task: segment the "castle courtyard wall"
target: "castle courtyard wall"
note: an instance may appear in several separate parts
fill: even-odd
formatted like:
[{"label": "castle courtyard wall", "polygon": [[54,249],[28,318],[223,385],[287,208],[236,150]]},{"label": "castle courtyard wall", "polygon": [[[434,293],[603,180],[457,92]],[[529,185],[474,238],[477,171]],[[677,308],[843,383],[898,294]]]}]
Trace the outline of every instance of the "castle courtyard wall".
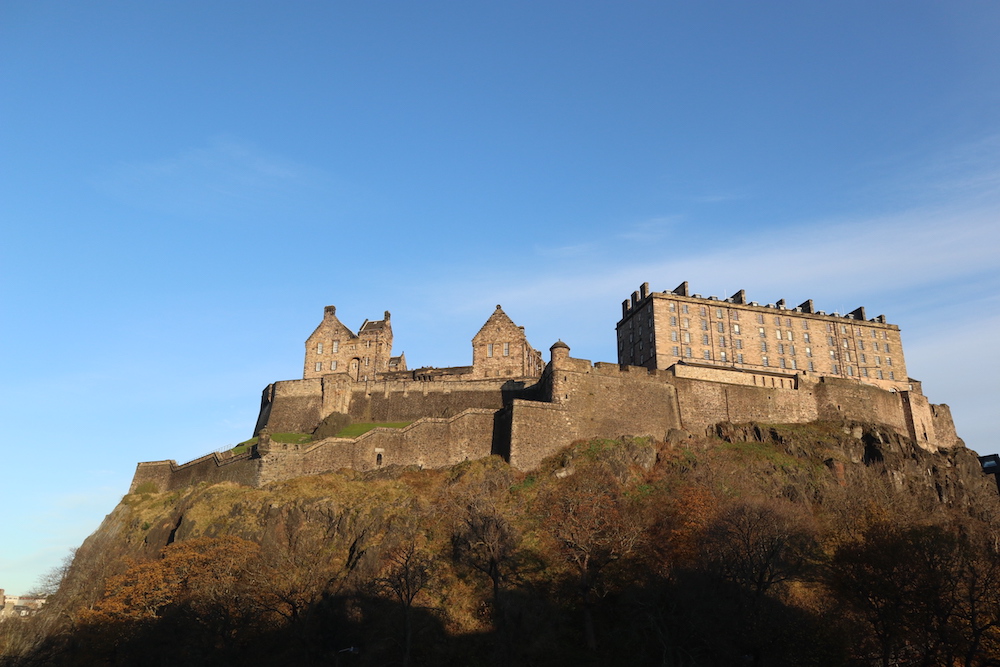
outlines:
[{"label": "castle courtyard wall", "polygon": [[248,486],[258,486],[260,477],[260,462],[247,453],[233,455],[226,452],[210,454],[180,465],[173,460],[142,462],[138,464],[128,493],[134,493],[137,488],[145,483],[151,483],[156,492],[170,491],[203,482],[210,484],[230,482]]}]

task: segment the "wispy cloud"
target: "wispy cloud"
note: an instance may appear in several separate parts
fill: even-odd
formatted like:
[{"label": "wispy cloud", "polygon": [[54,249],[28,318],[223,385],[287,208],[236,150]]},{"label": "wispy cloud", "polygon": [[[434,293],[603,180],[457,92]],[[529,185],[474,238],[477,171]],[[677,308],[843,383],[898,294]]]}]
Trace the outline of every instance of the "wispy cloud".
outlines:
[{"label": "wispy cloud", "polygon": [[188,149],[175,155],[151,160],[123,163],[96,177],[94,186],[112,197],[140,209],[211,220],[224,220],[241,217],[251,212],[288,210],[301,207],[304,201],[313,200],[318,196],[326,197],[344,190],[344,186],[322,171],[263,151],[245,142],[226,138],[213,140],[205,147]]}]

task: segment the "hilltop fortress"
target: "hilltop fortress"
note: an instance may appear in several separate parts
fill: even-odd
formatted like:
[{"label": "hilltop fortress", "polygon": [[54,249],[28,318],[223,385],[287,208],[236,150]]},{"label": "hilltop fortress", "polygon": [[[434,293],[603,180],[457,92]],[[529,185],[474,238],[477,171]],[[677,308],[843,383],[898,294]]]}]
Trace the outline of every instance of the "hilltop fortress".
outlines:
[{"label": "hilltop fortress", "polygon": [[[948,406],[930,404],[917,381],[908,377],[898,325],[888,324],[883,314],[868,320],[862,307],[846,315],[815,310],[811,300],[789,309],[782,300],[766,305],[747,301],[743,290],[726,299],[690,294],[686,281],[673,290],[651,293],[647,282],[623,302],[617,329],[618,364],[571,358],[569,346],[560,340],[551,346],[548,364],[499,305],[473,339],[471,366],[407,370],[405,356],[393,356],[389,311],[382,320],[364,322],[356,334],[338,320],[334,306],[325,307],[323,320],[306,341],[303,379],[275,382],[264,389],[254,442],[245,452],[215,453],[178,466],[173,460],[138,463],[131,490],[152,486],[161,491],[201,482],[231,481],[251,486],[340,469],[369,470],[391,465],[447,466],[497,453],[521,471],[534,469],[548,456],[576,440],[595,437],[650,436],[663,440],[672,431],[707,432],[720,423],[803,423],[820,420],[850,420],[882,423],[928,450],[960,446]],[[375,428],[354,439],[328,436],[336,425],[349,422],[408,423],[402,428]],[[280,433],[314,434],[311,443],[290,445],[270,436]]]}]

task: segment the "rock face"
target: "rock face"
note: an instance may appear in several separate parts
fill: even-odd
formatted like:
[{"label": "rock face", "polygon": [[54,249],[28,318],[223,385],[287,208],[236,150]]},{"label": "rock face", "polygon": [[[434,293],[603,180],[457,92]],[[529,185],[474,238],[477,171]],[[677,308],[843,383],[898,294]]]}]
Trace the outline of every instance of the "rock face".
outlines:
[{"label": "rock face", "polygon": [[[735,594],[725,558],[735,557],[728,539],[735,520],[754,519],[755,529],[779,530],[779,548],[807,549],[769,589],[757,591],[754,606],[765,599],[778,629],[798,622],[796,634],[819,637],[814,646],[788,648],[792,657],[767,664],[846,664],[814,653],[832,642],[848,652],[856,618],[823,626],[825,595],[815,584],[839,547],[879,526],[890,533],[900,527],[951,526],[941,534],[995,535],[997,492],[992,479],[982,476],[974,453],[960,445],[930,452],[888,425],[859,421],[831,421],[806,424],[718,423],[709,435],[672,427],[662,441],[630,437],[580,441],[540,461],[533,472],[524,474],[496,456],[437,470],[392,466],[365,472],[345,470],[248,487],[231,482],[193,484],[170,492],[129,493],[82,545],[56,598],[47,606],[65,643],[33,659],[56,665],[75,642],[95,644],[95,661],[120,648],[119,662],[148,639],[138,631],[198,636],[239,663],[246,651],[273,651],[262,664],[331,664],[338,650],[364,640],[369,651],[357,664],[402,663],[412,637],[424,653],[423,664],[450,664],[504,642],[527,664],[580,664],[601,645],[647,646],[655,635],[625,638],[668,598],[681,606],[680,620],[701,615],[701,592],[687,600],[683,582],[691,576],[691,591],[713,590],[725,600]],[[725,651],[749,650],[742,645],[717,650],[689,627],[684,649],[714,656],[715,664],[733,664]],[[508,641],[503,623],[521,624],[519,632],[537,635],[536,643]],[[544,657],[575,636],[570,658]],[[582,614],[589,619],[584,643],[573,624]],[[755,627],[742,643],[778,630]],[[713,603],[711,613],[743,614]],[[137,599],[156,600],[147,614]],[[736,619],[727,637],[742,637]],[[659,623],[683,623],[669,616],[657,616]],[[166,651],[174,659],[194,659]]]}]

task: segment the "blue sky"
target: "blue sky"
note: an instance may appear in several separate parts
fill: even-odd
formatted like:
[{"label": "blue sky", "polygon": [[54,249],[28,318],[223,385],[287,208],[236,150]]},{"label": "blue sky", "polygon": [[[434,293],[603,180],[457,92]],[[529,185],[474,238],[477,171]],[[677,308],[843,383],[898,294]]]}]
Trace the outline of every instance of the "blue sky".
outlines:
[{"label": "blue sky", "polygon": [[264,385],[301,375],[303,343],[330,303],[350,328],[391,310],[396,344],[412,366],[469,364],[470,340],[498,302],[543,351],[561,337],[578,357],[615,361],[614,328],[622,300],[644,281],[661,291],[688,279],[694,292],[726,296],[743,287],[758,302],[815,300],[817,308],[844,313],[861,305],[901,326],[909,370],[934,402],[949,403],[968,446],[992,453],[1000,314],[1000,6],[993,2],[683,3],[653,2],[46,2],[8,0],[0,5],[0,289],[3,323],[0,400],[6,431],[0,491],[0,588],[22,593],[91,532],[126,492],[137,461],[193,458],[250,437]]}]

